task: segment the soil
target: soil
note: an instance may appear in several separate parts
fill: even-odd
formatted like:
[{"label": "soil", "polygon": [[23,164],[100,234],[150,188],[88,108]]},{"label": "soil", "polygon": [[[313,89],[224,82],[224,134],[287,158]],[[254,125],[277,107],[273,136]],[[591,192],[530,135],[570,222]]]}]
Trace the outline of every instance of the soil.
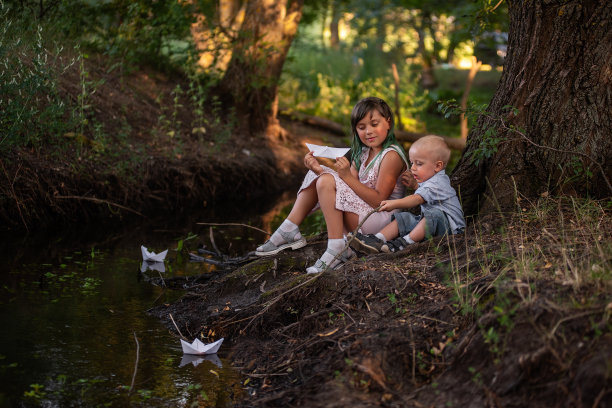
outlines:
[{"label": "soil", "polygon": [[[490,220],[474,222],[467,234],[416,244],[396,254],[362,255],[336,270],[310,276],[303,272],[324,250],[326,236],[310,237],[308,246],[300,250],[284,252],[270,258],[257,258],[232,271],[190,280],[166,281],[166,285],[181,285],[187,291],[180,301],[148,311],[163,320],[171,331],[190,337],[229,339],[229,358],[244,375],[243,387],[248,395],[234,405],[247,407],[274,406],[342,407],[351,406],[428,407],[612,407],[612,335],[610,282],[572,285],[552,273],[549,260],[559,255],[556,240],[563,232],[550,223],[558,214],[555,207],[548,215],[530,223],[520,214],[505,220],[503,229]],[[523,248],[539,247],[539,257],[528,274],[522,273],[516,260]],[[608,243],[612,226],[608,216],[600,225]],[[552,234],[544,237],[543,228]]]},{"label": "soil", "polygon": [[[309,237],[307,247],[261,259],[251,255],[214,273],[191,278],[167,279],[150,283],[184,288],[185,294],[179,301],[149,310],[175,333],[212,340],[223,336],[226,356],[243,375],[244,396],[233,401],[234,406],[256,407],[273,406],[344,407],[348,406],[431,407],[612,407],[612,313],[610,244],[612,232],[609,205],[587,214],[597,225],[591,230],[581,228],[585,221],[576,213],[576,200],[547,198],[514,214],[495,214],[469,220],[466,234],[416,244],[396,254],[360,255],[337,270],[309,276],[303,272],[324,250],[326,235]],[[236,202],[265,207],[284,191],[297,187],[303,176],[303,141],[337,143],[335,136],[295,122],[281,121],[284,130],[267,137],[252,135],[245,129],[237,129],[227,141],[223,136],[225,117],[208,106],[206,132],[195,132],[195,118],[186,98],[176,110],[174,127],[168,128],[177,84],[188,90],[188,81],[145,70],[123,75],[109,73],[104,62],[91,58],[86,66],[92,80],[105,79],[90,97],[89,121],[103,127],[105,137],[65,135],[60,154],[33,146],[13,150],[0,156],[0,218],[6,230],[46,228],[58,222],[73,225],[94,220],[108,223],[205,207],[222,208]],[[76,101],[79,94],[79,72],[72,72],[64,78],[61,92]]]}]

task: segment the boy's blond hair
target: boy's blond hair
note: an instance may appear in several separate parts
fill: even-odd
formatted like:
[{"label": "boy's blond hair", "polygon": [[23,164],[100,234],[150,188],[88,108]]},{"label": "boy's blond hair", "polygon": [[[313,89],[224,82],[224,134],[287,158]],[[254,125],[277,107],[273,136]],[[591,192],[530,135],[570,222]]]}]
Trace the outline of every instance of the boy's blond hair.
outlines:
[{"label": "boy's blond hair", "polygon": [[426,135],[416,140],[410,147],[417,147],[424,150],[436,161],[442,161],[445,168],[450,158],[451,154],[450,149],[445,141],[442,137],[434,135]]}]

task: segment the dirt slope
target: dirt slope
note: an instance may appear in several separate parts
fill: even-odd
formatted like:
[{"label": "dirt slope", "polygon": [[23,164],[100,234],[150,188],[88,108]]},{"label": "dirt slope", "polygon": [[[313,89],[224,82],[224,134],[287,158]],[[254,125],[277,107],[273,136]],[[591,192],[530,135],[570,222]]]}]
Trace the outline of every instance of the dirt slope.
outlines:
[{"label": "dirt slope", "polygon": [[[235,401],[236,406],[255,407],[271,406],[344,407],[352,406],[429,407],[612,407],[612,302],[609,271],[601,278],[573,282],[560,268],[563,249],[556,241],[569,233],[553,222],[559,214],[553,205],[551,212],[527,223],[522,213],[503,222],[472,225],[469,232],[450,241],[444,239],[418,244],[394,255],[384,254],[357,258],[338,270],[313,276],[304,274],[304,268],[312,263],[323,250],[325,236],[313,237],[304,249],[265,259],[257,259],[227,274],[220,274],[188,284],[187,294],[175,304],[161,306],[149,311],[175,330],[168,317],[170,312],[183,333],[226,338],[231,346],[230,358],[243,374],[246,399]],[[610,244],[612,227],[608,211],[596,215],[600,235],[578,247],[572,242],[576,257],[565,258],[565,265],[584,259],[598,242]],[[611,269],[610,258],[587,268]],[[572,220],[571,211],[564,210],[567,220]],[[519,262],[529,254],[529,263]]]}]

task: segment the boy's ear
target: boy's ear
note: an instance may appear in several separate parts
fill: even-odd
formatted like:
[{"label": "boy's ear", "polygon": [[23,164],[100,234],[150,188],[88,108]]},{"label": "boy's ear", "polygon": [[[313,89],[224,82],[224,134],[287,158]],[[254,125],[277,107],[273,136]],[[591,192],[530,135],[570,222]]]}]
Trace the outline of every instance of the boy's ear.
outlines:
[{"label": "boy's ear", "polygon": [[438,172],[445,168],[444,162],[440,160],[435,162],[435,171]]}]

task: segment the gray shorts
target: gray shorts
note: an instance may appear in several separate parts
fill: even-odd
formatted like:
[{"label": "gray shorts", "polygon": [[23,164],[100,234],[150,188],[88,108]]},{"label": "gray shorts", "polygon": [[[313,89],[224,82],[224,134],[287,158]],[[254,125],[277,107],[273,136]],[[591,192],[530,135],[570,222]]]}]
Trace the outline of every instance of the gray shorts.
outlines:
[{"label": "gray shorts", "polygon": [[400,212],[393,214],[392,218],[398,222],[399,236],[402,237],[410,233],[416,226],[422,218],[425,218],[426,230],[425,238],[429,238],[433,236],[442,236],[446,234],[452,234],[447,216],[444,212],[438,209],[430,209],[428,210],[424,210],[421,215],[415,215],[410,212]]}]

